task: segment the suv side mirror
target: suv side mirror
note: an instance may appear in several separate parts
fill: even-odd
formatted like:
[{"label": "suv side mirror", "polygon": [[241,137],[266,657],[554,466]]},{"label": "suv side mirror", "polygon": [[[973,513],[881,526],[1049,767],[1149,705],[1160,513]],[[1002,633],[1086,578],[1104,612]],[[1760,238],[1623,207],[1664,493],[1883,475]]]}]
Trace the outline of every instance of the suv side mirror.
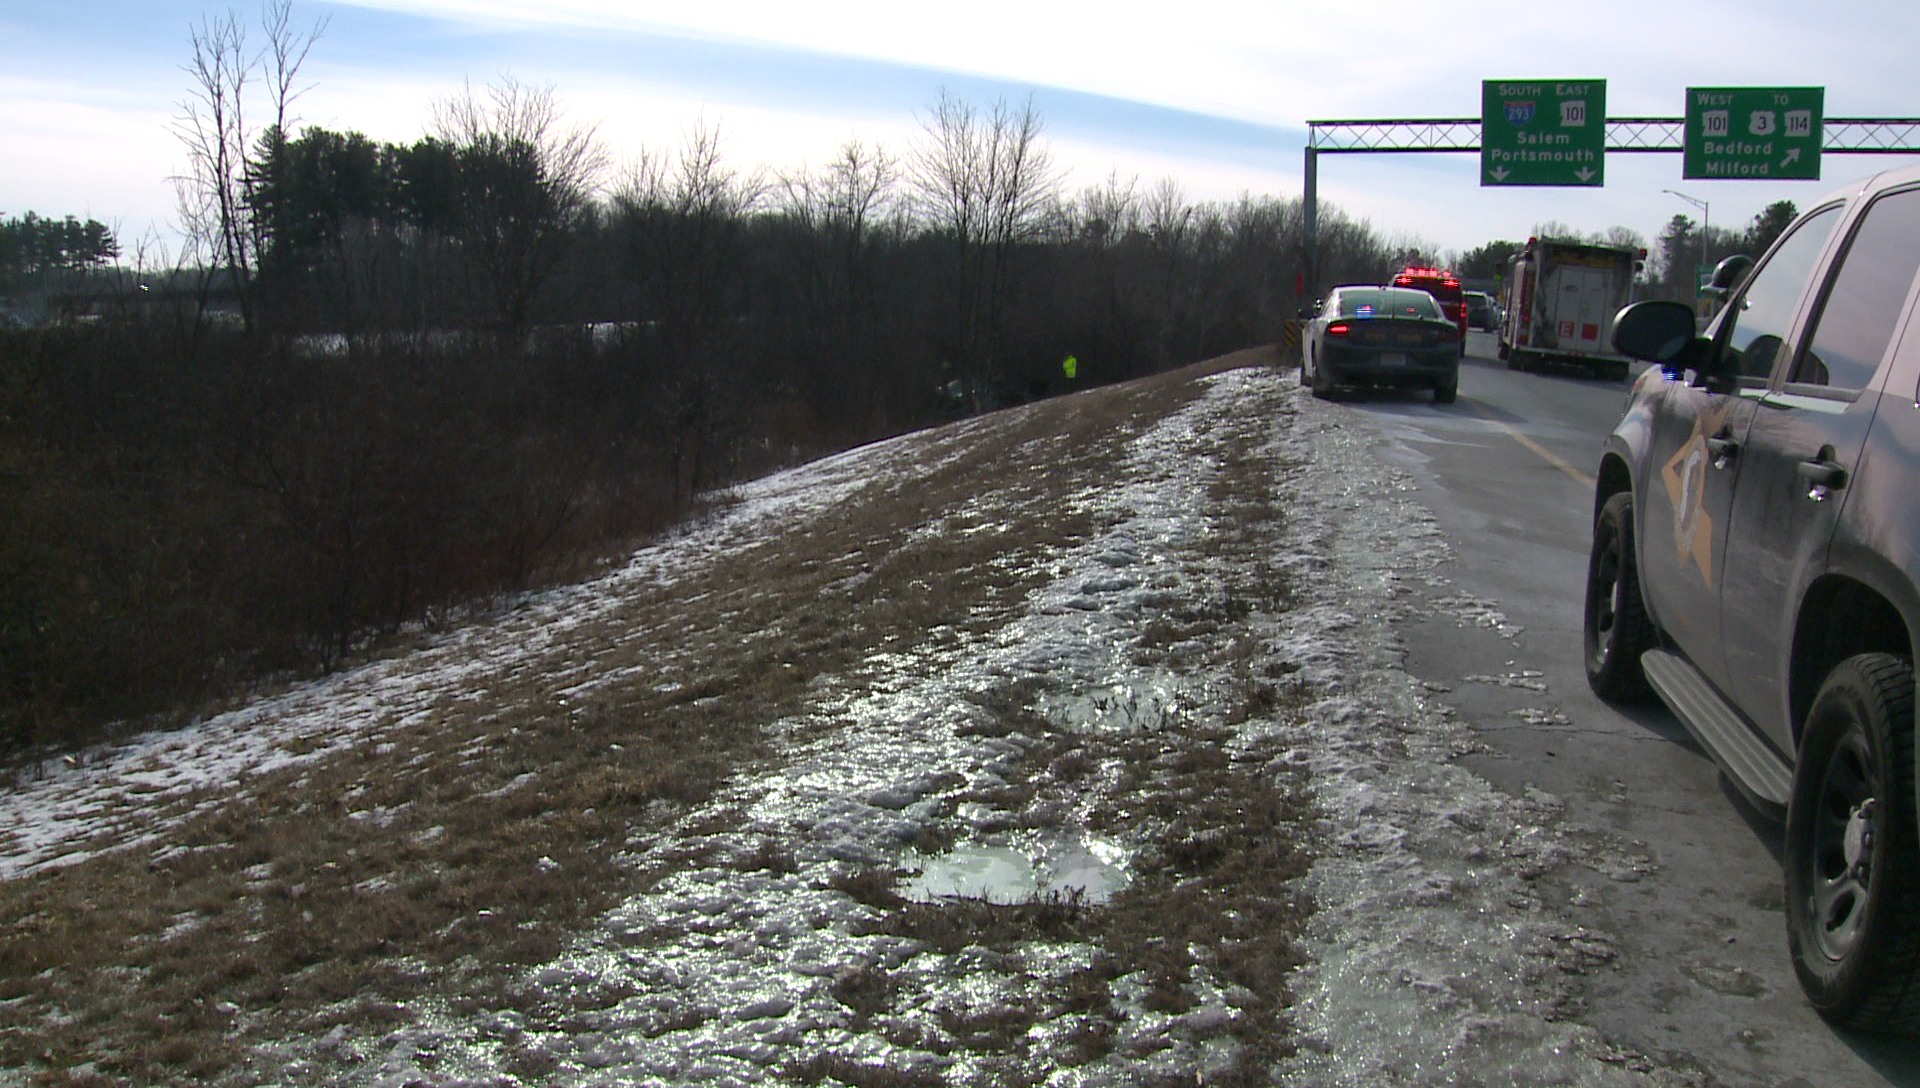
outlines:
[{"label": "suv side mirror", "polygon": [[1753,259],[1742,254],[1736,254],[1725,258],[1717,264],[1708,284],[1701,289],[1701,294],[1723,304],[1744,279],[1755,263]]},{"label": "suv side mirror", "polygon": [[1620,354],[1670,367],[1680,362],[1690,346],[1697,341],[1694,312],[1688,305],[1668,300],[1646,300],[1625,306],[1615,317],[1612,335],[1614,350]]}]

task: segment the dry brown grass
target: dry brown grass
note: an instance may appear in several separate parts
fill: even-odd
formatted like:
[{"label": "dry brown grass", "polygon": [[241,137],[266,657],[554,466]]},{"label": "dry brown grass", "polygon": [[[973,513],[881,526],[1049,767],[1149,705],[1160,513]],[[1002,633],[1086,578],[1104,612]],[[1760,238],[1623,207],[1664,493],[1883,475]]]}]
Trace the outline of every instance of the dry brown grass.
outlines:
[{"label": "dry brown grass", "polygon": [[[435,715],[347,754],[259,779],[183,824],[162,844],[127,848],[0,886],[0,1066],[31,1069],[43,1084],[249,1082],[248,1041],[405,1020],[407,1004],[428,993],[460,1006],[516,1007],[507,968],[552,957],[574,931],[645,880],[615,858],[764,754],[759,729],[802,707],[811,677],[860,674],[860,662],[878,649],[919,650],[1004,621],[1032,583],[1019,559],[1065,547],[1097,526],[1052,500],[1098,480],[1131,435],[1194,395],[1191,370],[1039,406],[1005,442],[961,449],[938,473],[724,558],[678,586],[625,601],[601,626],[581,632],[605,670],[647,665],[582,706],[564,706],[547,676],[589,645],[560,647],[532,669],[488,680],[476,698],[445,698]],[[925,526],[971,527],[963,505],[983,488],[1026,492],[1031,516],[995,532],[913,534]],[[1052,932],[1086,912],[1039,910],[1013,928]],[[917,1084],[913,1074],[856,1072],[858,1081],[821,1066],[817,1075],[875,1084]],[[751,864],[791,868],[791,857],[768,847]]]},{"label": "dry brown grass", "polygon": [[[612,615],[526,669],[443,700],[433,715],[359,749],[249,782],[181,825],[162,843],[106,852],[66,868],[0,884],[0,1066],[35,1070],[38,1083],[241,1084],[278,1073],[246,1065],[249,1042],[406,1021],[414,999],[431,994],[453,1008],[511,1008],[562,1017],[511,989],[509,968],[551,958],[582,925],[649,879],[616,859],[764,755],[761,728],[803,707],[812,678],[833,673],[858,683],[864,659],[878,651],[921,652],[1006,621],[1037,577],[1022,560],[1070,545],[1098,527],[1056,500],[1099,480],[1133,434],[1196,395],[1193,379],[1214,365],[1040,405],[994,445],[948,449],[953,460],[917,483],[854,504],[717,562],[677,585],[622,601]],[[1130,833],[1155,803],[1229,826],[1229,851],[1163,834],[1169,881],[1146,880],[1108,910],[1042,903],[1006,914],[1005,940],[1064,934],[1097,939],[1113,962],[1151,962],[1170,981],[1185,967],[1173,945],[1204,939],[1248,978],[1285,968],[1292,954],[1271,935],[1289,930],[1303,907],[1277,891],[1298,863],[1280,831],[1297,799],[1257,787],[1253,769],[1214,765],[1195,751],[1106,820]],[[915,534],[926,525],[973,528],[963,506],[983,489],[1019,493],[1030,516],[995,531]],[[637,667],[583,705],[565,705],[550,677],[589,653],[605,673]],[[876,1085],[929,1083],[916,1072],[853,1068],[826,1057],[794,1075]],[[1063,737],[1053,764],[1065,779],[1101,761],[1158,759],[1149,750],[1077,750]],[[767,846],[741,864],[790,870],[792,856]],[[929,932],[954,921],[904,909],[902,927]],[[1008,728],[1032,729],[1017,691],[1007,696]],[[872,979],[847,982],[848,1001],[879,1003]],[[1187,623],[1230,623],[1239,605],[1228,601]],[[1225,921],[1220,896],[1235,879],[1248,884]],[[1091,980],[1062,1007],[1098,1009]],[[1183,915],[1179,941],[1162,940],[1169,911]],[[1106,1045],[1091,1026],[1088,1053]]]},{"label": "dry brown grass", "polygon": [[[1235,1016],[1219,1029],[1238,1043],[1233,1067],[1209,1074],[1207,1083],[1266,1084],[1274,1062],[1294,1051],[1286,978],[1302,957],[1294,943],[1312,908],[1296,885],[1311,861],[1312,806],[1303,779],[1273,771],[1275,753],[1258,744],[1235,749],[1230,724],[1297,711],[1304,694],[1283,665],[1262,660],[1240,623],[1254,612],[1278,612],[1290,606],[1291,592],[1260,551],[1281,511],[1273,507],[1274,483],[1261,459],[1249,455],[1241,439],[1213,487],[1211,507],[1223,520],[1205,555],[1191,557],[1193,563],[1241,572],[1211,601],[1168,601],[1169,614],[1145,628],[1134,653],[1141,663],[1181,666],[1173,647],[1204,636],[1208,667],[1226,666],[1236,689],[1227,699],[1233,708],[1223,723],[1177,715],[1128,733],[1084,733],[1058,729],[1034,708],[1045,685],[1028,680],[974,696],[990,717],[973,728],[988,735],[1022,734],[1038,742],[995,803],[1040,810],[1080,794],[1082,781],[1108,770],[1118,783],[1104,786],[1090,820],[1092,831],[1144,845],[1130,886],[1104,905],[1054,897],[1009,905],[969,899],[907,904],[893,893],[893,873],[848,873],[838,886],[882,911],[874,926],[946,953],[979,948],[1014,959],[1029,942],[1077,942],[1096,950],[1090,967],[1051,981],[1032,1006],[954,1012],[942,1019],[940,1038],[915,1040],[926,1049],[956,1049],[1005,1061],[1005,1084],[1040,1083],[1046,1073],[1020,1061],[1031,1049],[1027,1030],[1044,1017],[1073,1023],[1054,1059],[1075,1065],[1112,1053],[1123,1014],[1112,1002],[1112,984],[1125,975],[1145,975],[1148,1008],[1173,1015],[1193,1009],[1195,972],[1208,973],[1231,989]],[[871,986],[857,992],[862,1022],[885,1020],[892,992]]]}]

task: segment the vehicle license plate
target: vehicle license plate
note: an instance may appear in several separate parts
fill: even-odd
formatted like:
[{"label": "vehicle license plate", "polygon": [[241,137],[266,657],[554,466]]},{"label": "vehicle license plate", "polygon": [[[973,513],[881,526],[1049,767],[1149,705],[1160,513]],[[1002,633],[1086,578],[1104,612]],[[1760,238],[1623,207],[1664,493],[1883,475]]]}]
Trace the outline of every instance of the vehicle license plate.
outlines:
[{"label": "vehicle license plate", "polygon": [[1408,357],[1403,353],[1392,352],[1390,353],[1382,353],[1379,358],[1380,364],[1388,366],[1406,366]]}]

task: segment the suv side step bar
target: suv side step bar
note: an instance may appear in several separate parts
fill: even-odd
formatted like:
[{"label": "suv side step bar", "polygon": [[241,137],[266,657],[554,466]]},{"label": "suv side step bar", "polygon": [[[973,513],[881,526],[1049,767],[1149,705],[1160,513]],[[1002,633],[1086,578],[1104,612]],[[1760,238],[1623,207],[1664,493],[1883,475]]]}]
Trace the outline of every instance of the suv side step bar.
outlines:
[{"label": "suv side step bar", "polygon": [[1783,821],[1791,792],[1792,767],[1768,745],[1683,657],[1655,648],[1642,654],[1641,665],[1650,685],[1729,776],[1743,795],[1768,818]]}]

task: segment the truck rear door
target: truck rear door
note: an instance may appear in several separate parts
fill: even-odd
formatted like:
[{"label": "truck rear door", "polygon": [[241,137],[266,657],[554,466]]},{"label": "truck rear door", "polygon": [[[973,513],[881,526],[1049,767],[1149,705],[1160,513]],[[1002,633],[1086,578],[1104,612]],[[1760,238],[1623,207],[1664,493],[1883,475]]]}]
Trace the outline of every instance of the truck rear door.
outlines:
[{"label": "truck rear door", "polygon": [[1557,270],[1556,340],[1561,350],[1586,354],[1602,354],[1609,350],[1602,338],[1612,316],[1607,307],[1612,297],[1609,270],[1585,264],[1561,264]]}]

